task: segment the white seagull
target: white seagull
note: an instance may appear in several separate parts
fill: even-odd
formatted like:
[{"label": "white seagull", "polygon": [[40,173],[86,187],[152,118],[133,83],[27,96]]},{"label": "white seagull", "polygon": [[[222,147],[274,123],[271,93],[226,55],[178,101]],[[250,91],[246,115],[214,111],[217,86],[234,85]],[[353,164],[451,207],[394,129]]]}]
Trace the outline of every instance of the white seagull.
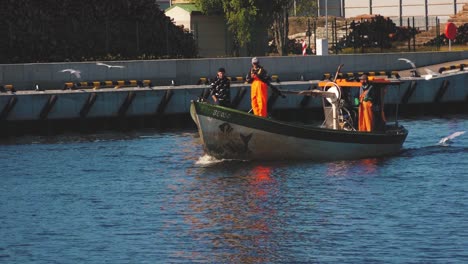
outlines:
[{"label": "white seagull", "polygon": [[68,72],[73,75],[77,78],[81,78],[81,74],[80,76],[81,72],[79,70],[71,69],[64,69],[59,72]]},{"label": "white seagull", "polygon": [[466,133],[466,131],[457,131],[446,137],[442,138],[439,142],[440,145],[446,145],[451,142],[452,142],[453,139]]},{"label": "white seagull", "polygon": [[399,58],[398,60],[404,61],[411,65],[413,69],[416,69],[416,65],[411,60],[404,58]]},{"label": "white seagull", "polygon": [[125,68],[125,66],[114,65],[104,64],[106,63],[97,62],[96,65],[101,66],[105,66],[109,68]]}]

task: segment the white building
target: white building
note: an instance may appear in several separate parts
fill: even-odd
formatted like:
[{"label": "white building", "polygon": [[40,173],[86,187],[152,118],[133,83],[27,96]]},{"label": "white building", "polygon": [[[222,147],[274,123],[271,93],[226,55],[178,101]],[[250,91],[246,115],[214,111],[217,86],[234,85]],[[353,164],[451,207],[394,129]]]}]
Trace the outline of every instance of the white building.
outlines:
[{"label": "white building", "polygon": [[347,18],[351,18],[365,14],[377,14],[388,17],[391,17],[398,25],[400,20],[404,24],[408,17],[438,17],[442,22],[446,22],[451,16],[459,12],[463,9],[463,5],[468,4],[468,0],[319,0],[319,16],[325,16],[326,12],[330,16],[338,16]]},{"label": "white building", "polygon": [[196,41],[200,57],[224,57],[231,54],[233,40],[229,33],[226,22],[222,16],[211,16],[203,15],[194,4],[186,3],[178,3],[174,4],[174,0],[171,6],[165,12],[166,16],[171,17],[176,25],[182,25],[191,32],[192,32]]}]

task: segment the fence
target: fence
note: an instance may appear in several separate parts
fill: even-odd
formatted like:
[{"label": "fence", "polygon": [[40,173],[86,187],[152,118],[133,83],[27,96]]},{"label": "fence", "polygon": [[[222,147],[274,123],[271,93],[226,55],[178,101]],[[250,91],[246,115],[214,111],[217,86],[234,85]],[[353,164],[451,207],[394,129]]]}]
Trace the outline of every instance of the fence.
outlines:
[{"label": "fence", "polygon": [[[305,41],[308,42],[310,48],[307,52],[313,54],[316,49],[317,39],[328,39],[329,47],[329,52],[336,54],[347,52],[358,53],[363,53],[375,50],[376,48],[386,52],[393,51],[398,52],[402,51],[431,50],[439,50],[444,43],[444,39],[439,36],[443,33],[444,24],[440,24],[440,19],[435,16],[430,17],[411,17],[401,18],[397,17],[389,18],[396,26],[401,31],[406,31],[409,35],[403,40],[395,40],[391,41],[391,47],[382,48],[378,47],[371,48],[369,47],[365,48],[361,46],[349,47],[351,50],[343,48],[340,43],[348,36],[352,33],[351,25],[354,24],[372,20],[375,18],[371,17],[365,17],[357,19],[347,19],[331,17],[326,21],[323,19],[308,19],[306,30],[306,37]],[[368,36],[362,36],[365,38]]]}]

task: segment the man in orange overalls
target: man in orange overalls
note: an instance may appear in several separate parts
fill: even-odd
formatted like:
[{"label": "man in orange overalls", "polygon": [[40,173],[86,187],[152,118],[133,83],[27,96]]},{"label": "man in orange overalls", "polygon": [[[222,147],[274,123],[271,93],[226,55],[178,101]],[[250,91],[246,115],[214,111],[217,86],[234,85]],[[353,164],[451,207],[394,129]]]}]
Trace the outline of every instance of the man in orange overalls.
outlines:
[{"label": "man in orange overalls", "polygon": [[372,95],[373,91],[372,92],[373,87],[368,80],[368,76],[364,74],[360,78],[361,83],[359,101],[359,114],[358,131],[364,131],[371,132],[373,129],[373,124],[374,118],[372,110],[373,102],[372,104],[373,99]]},{"label": "man in orange overalls", "polygon": [[252,67],[247,77],[247,82],[252,83],[251,88],[251,104],[253,112],[256,115],[264,117],[267,117],[267,106],[268,86],[269,78],[266,70],[259,64],[259,60],[255,57],[251,60],[252,64]]}]

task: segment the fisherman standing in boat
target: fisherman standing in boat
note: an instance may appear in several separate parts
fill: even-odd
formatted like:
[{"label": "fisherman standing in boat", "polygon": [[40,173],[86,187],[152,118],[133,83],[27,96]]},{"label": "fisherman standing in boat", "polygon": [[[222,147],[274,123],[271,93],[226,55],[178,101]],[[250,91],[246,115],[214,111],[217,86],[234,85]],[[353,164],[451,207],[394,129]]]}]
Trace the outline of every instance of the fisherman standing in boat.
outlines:
[{"label": "fisherman standing in boat", "polygon": [[210,93],[214,102],[219,105],[222,106],[227,107],[231,107],[230,90],[230,81],[225,75],[225,69],[223,68],[219,68],[217,74],[214,81],[211,84]]},{"label": "fisherman standing in boat", "polygon": [[369,132],[373,130],[374,117],[372,112],[373,100],[374,91],[373,90],[373,86],[369,82],[367,74],[363,74],[360,78],[361,85],[360,89],[359,102],[359,112],[358,131],[365,131]]},{"label": "fisherman standing in boat", "polygon": [[255,57],[251,59],[252,66],[249,73],[246,78],[248,83],[251,83],[251,104],[253,112],[256,115],[264,117],[267,117],[267,103],[268,89],[269,77],[266,70],[259,64],[259,59]]}]

